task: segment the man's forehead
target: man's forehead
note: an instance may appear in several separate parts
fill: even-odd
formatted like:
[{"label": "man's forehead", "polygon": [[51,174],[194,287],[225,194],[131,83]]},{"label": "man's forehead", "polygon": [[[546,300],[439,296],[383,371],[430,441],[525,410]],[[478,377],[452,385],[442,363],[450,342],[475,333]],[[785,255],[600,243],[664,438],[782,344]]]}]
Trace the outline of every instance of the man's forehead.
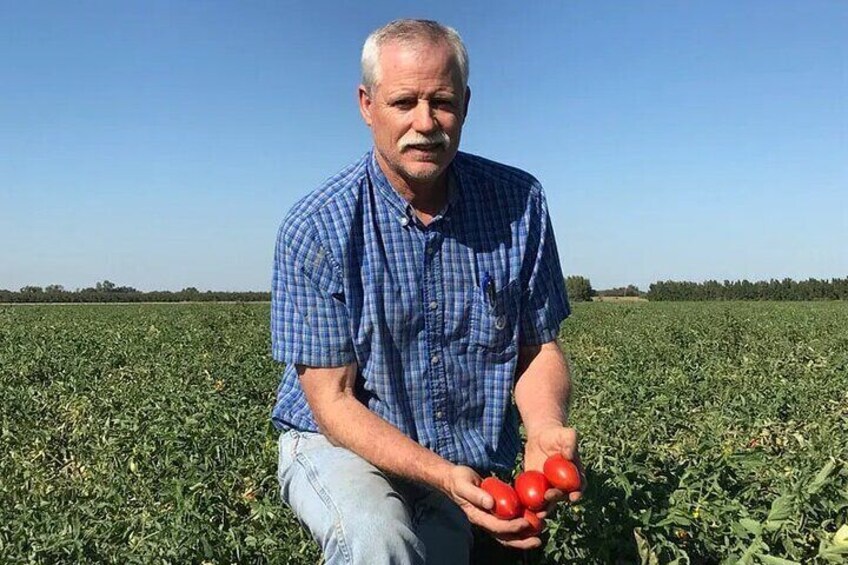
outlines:
[{"label": "man's forehead", "polygon": [[[420,76],[428,73],[439,74],[446,67],[452,77],[452,83],[461,82],[461,72],[455,56],[449,45],[443,42],[436,42],[418,41],[413,43],[394,41],[382,45],[379,58],[380,76],[377,83],[382,82],[387,78],[391,80],[409,75],[415,75]],[[451,84],[451,88],[459,86],[456,84]]]},{"label": "man's forehead", "polygon": [[416,40],[408,41],[395,40],[389,41],[381,45],[379,58],[384,64],[387,60],[394,62],[406,62],[415,63],[423,61],[428,61],[441,60],[448,58],[453,65],[458,66],[456,59],[449,45],[441,41]]}]

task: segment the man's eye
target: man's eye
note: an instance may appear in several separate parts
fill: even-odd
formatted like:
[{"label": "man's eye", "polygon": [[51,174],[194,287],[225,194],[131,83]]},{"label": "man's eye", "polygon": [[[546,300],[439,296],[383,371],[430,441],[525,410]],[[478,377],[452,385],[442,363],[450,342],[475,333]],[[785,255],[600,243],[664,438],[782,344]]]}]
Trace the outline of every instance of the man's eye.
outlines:
[{"label": "man's eye", "polygon": [[402,99],[396,101],[392,103],[393,106],[399,108],[406,109],[414,107],[416,103],[416,101],[412,99]]},{"label": "man's eye", "polygon": [[448,109],[453,107],[453,101],[448,99],[437,99],[432,102],[434,107]]}]

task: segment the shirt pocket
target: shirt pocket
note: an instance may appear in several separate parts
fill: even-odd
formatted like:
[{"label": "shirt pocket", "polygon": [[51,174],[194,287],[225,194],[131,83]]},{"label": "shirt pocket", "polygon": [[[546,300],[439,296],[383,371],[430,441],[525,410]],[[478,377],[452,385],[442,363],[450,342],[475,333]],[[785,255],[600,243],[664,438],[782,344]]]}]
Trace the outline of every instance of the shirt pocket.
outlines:
[{"label": "shirt pocket", "polygon": [[472,304],[472,311],[470,333],[470,342],[472,346],[485,349],[495,353],[506,352],[510,351],[517,342],[516,337],[516,327],[519,311],[520,285],[518,280],[514,280],[495,293],[492,301],[480,291],[475,292]]}]

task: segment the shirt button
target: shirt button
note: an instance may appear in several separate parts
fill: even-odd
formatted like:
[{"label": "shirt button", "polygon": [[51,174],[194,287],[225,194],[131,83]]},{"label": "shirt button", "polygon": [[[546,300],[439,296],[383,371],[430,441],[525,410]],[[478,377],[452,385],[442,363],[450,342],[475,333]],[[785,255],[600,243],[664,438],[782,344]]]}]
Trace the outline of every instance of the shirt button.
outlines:
[{"label": "shirt button", "polygon": [[506,321],[505,316],[502,315],[497,317],[495,323],[495,327],[499,330],[503,330],[506,326]]},{"label": "shirt button", "polygon": [[441,411],[436,411],[435,413],[435,417],[438,419],[442,419],[443,417],[443,412]]},{"label": "shirt button", "polygon": [[430,245],[429,247],[428,245],[426,252],[427,254],[432,256],[436,251],[436,249],[434,245]]},{"label": "shirt button", "polygon": [[430,310],[434,310],[437,309],[438,305],[437,301],[434,300],[429,303],[429,308]]},{"label": "shirt button", "polygon": [[401,217],[399,220],[400,224],[405,227],[406,226],[409,224],[409,218],[407,217]]},{"label": "shirt button", "polygon": [[435,355],[431,357],[431,363],[435,365],[435,364],[439,364],[440,360],[439,356],[437,355]]}]

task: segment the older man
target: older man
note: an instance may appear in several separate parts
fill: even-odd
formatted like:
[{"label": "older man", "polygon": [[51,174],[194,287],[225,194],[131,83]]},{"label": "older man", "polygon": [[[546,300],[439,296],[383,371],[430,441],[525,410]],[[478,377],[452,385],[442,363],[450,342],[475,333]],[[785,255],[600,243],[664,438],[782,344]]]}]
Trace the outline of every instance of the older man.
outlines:
[{"label": "older man", "polygon": [[[525,426],[524,467],[540,470],[545,457],[558,452],[577,460],[576,434],[566,423],[570,384],[567,365],[555,339],[561,323],[569,312],[556,246],[541,185],[526,172],[457,151],[470,100],[467,52],[456,31],[431,21],[396,20],[371,34],[363,47],[359,110],[373,134],[374,148],[295,205],[283,221],[277,240],[273,285],[272,330],[274,359],[286,363],[272,420],[279,429],[279,477],[283,497],[319,543],[327,563],[468,563],[475,529],[487,532],[505,546],[527,550],[541,545],[525,519],[501,520],[492,515],[493,498],[479,487],[483,474],[510,472],[522,447],[518,416]],[[545,496],[553,504],[565,496],[552,488]]]}]

